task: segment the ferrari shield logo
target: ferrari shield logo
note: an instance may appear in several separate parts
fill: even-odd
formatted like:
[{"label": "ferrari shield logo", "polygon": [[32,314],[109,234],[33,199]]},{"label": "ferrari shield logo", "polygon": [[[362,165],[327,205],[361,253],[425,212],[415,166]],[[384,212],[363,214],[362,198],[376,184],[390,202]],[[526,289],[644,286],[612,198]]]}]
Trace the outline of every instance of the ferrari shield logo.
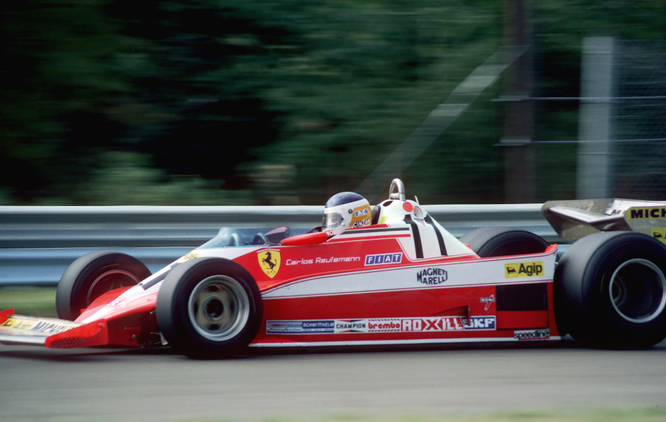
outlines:
[{"label": "ferrari shield logo", "polygon": [[280,258],[280,252],[275,250],[266,250],[258,253],[258,258],[259,264],[264,273],[269,277],[272,278],[278,273],[280,266],[281,259]]}]

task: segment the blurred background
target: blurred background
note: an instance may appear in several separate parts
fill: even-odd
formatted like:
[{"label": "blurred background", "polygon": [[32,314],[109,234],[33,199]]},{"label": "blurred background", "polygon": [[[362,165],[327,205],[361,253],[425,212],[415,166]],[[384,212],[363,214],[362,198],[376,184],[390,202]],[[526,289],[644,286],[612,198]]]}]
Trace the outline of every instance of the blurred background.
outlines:
[{"label": "blurred background", "polygon": [[391,178],[402,177],[410,197],[416,193],[423,204],[536,202],[589,197],[666,199],[666,2],[646,0],[440,0],[290,0],[86,1],[26,0],[4,4],[1,18],[0,205],[285,205],[289,204],[322,205],[330,195],[343,190],[358,190],[373,203],[385,197]]}]

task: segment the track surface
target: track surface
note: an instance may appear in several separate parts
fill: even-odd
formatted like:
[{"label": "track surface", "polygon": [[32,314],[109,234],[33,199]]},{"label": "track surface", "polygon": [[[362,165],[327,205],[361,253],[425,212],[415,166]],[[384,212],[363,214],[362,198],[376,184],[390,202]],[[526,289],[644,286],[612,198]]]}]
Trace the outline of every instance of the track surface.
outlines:
[{"label": "track surface", "polygon": [[195,361],[164,351],[139,351],[103,349],[50,350],[32,347],[0,345],[0,420],[5,421],[168,421],[204,418],[221,421],[277,418],[293,418],[303,421],[342,413],[359,416],[435,416],[522,411],[571,411],[629,407],[666,406],[666,341],[646,351],[604,351],[579,348],[574,342],[554,343],[514,347],[451,347],[435,349],[339,353],[252,354],[231,360],[213,361]]}]

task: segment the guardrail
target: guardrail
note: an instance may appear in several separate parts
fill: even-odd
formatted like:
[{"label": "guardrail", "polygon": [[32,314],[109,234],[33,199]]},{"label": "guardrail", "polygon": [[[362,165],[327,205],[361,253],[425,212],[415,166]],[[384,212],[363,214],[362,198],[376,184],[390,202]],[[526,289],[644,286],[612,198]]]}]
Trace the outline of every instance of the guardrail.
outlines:
[{"label": "guardrail", "polygon": [[[78,257],[95,250],[110,249],[130,254],[141,260],[154,272],[215,236],[221,227],[256,228],[270,228],[286,226],[296,230],[306,230],[321,224],[322,206],[237,206],[165,207],[159,206],[57,207],[0,206],[0,285],[55,285],[68,265]],[[432,205],[422,207],[454,235],[459,236],[477,227],[490,226],[503,226],[521,228],[534,232],[552,243],[560,239],[540,213],[541,204],[516,204],[512,205]]]}]

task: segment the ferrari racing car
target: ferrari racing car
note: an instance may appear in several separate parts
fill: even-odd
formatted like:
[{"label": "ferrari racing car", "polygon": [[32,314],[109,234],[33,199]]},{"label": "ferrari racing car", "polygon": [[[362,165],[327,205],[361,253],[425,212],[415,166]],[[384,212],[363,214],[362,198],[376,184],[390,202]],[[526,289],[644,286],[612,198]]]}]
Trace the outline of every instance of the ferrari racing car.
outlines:
[{"label": "ferrari racing car", "polygon": [[76,259],[64,273],[57,287],[56,306],[59,320],[16,315],[12,309],[0,312],[0,342],[62,348],[108,345],[123,347],[171,347],[193,358],[230,357],[249,347],[291,347],[402,345],[473,342],[509,342],[558,340],[567,334],[588,346],[606,348],[647,348],[666,338],[666,247],[657,236],[666,234],[666,203],[546,203],[543,213],[561,234],[584,233],[559,258],[557,246],[528,231],[494,227],[477,229],[458,239],[441,226],[415,200],[407,200],[403,183],[396,178],[389,189],[389,198],[372,208],[360,195],[345,192],[325,208],[323,226],[305,234],[291,235],[288,227],[262,232],[221,230],[218,236],[153,274],[136,258],[116,252],[95,252]]}]

